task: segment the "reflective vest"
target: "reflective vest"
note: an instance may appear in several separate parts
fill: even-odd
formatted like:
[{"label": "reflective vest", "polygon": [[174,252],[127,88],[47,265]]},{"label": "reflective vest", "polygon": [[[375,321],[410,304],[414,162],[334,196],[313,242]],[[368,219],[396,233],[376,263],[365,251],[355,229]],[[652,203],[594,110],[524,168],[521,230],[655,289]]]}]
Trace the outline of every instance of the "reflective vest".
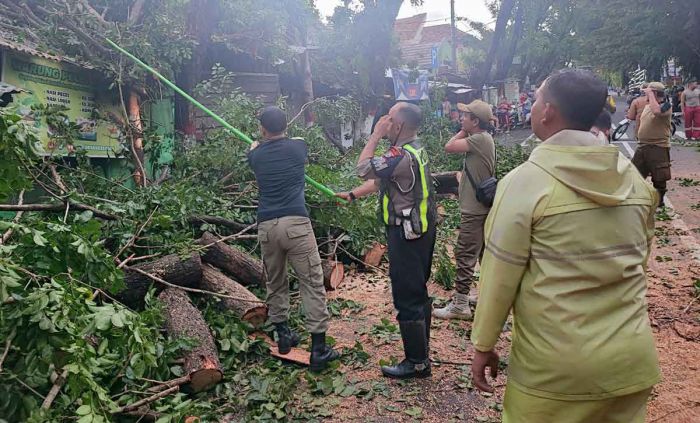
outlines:
[{"label": "reflective vest", "polygon": [[[426,233],[435,215],[435,207],[432,192],[432,185],[428,165],[428,157],[424,148],[420,146],[416,147],[410,144],[406,144],[401,147],[411,155],[411,166],[419,176],[419,181],[417,177],[412,190],[414,202],[413,205],[414,210],[411,214],[418,213],[420,225],[420,230],[414,228],[420,233]],[[397,216],[396,211],[393,206],[389,192],[389,181],[383,180],[380,188],[381,208],[381,218],[385,225],[395,224]]]}]

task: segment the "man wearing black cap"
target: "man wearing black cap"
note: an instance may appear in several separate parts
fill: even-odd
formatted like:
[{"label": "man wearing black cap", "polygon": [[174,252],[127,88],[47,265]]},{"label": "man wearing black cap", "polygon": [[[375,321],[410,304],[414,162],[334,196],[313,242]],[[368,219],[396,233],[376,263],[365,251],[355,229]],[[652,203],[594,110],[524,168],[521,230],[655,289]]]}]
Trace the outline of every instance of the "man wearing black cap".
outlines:
[{"label": "man wearing black cap", "polygon": [[299,280],[299,287],[306,316],[306,326],[312,337],[312,347],[310,365],[311,371],[322,371],[328,362],[338,358],[340,354],[325,344],[325,334],[328,326],[329,314],[327,309],[321,262],[314,234],[305,205],[304,190],[304,169],[307,158],[307,144],[302,140],[289,138],[286,134],[287,121],[285,113],[277,107],[267,107],[258,115],[261,125],[262,141],[252,144],[247,160],[255,174],[259,189],[258,220],[258,234],[267,276],[267,301],[270,321],[275,325],[278,338],[279,353],[286,354],[299,343],[299,335],[290,329],[287,322],[289,307],[289,286],[287,276],[287,261],[291,264]]}]

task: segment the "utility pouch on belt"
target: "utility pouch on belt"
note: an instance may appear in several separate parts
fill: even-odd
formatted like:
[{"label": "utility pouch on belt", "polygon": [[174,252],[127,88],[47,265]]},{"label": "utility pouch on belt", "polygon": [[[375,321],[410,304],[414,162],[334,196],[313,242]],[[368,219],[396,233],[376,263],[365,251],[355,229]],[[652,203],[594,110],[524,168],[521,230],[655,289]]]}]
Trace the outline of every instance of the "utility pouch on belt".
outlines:
[{"label": "utility pouch on belt", "polygon": [[492,176],[477,184],[473,178],[466,164],[466,159],[463,168],[475,192],[476,199],[482,204],[487,207],[492,207],[495,197],[498,181],[495,177]]},{"label": "utility pouch on belt", "polygon": [[400,217],[405,239],[408,240],[418,239],[422,236],[421,229],[420,216],[418,212],[414,207],[409,209],[402,209],[402,216]]}]

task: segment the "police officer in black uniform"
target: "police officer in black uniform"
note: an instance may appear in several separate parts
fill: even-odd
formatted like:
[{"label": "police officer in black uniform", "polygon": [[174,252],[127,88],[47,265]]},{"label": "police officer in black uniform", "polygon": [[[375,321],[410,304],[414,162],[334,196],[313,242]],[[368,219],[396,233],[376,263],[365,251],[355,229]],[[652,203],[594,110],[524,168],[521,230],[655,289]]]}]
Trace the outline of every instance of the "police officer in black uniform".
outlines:
[{"label": "police officer in black uniform", "polygon": [[[413,104],[401,102],[393,106],[387,115],[380,119],[358,159],[357,174],[367,182],[351,191],[336,194],[349,201],[379,191],[379,216],[386,227],[392,295],[405,351],[405,360],[395,366],[382,366],[382,373],[388,377],[403,379],[430,376],[429,344],[432,302],[428,295],[427,282],[430,276],[436,232],[435,223],[435,200],[428,163],[428,156],[418,139],[417,134],[422,118],[421,108]],[[389,139],[391,147],[384,155],[374,157],[379,141],[385,137]]]}]

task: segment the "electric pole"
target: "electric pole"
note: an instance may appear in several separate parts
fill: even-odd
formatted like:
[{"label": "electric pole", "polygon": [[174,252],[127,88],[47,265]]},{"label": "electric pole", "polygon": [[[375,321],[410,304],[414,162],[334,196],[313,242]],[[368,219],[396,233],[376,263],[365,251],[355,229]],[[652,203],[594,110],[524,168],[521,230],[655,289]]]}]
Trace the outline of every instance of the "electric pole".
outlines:
[{"label": "electric pole", "polygon": [[458,70],[457,66],[456,45],[456,41],[455,18],[455,0],[450,0],[451,6],[451,41],[452,61],[452,65],[455,72]]}]

